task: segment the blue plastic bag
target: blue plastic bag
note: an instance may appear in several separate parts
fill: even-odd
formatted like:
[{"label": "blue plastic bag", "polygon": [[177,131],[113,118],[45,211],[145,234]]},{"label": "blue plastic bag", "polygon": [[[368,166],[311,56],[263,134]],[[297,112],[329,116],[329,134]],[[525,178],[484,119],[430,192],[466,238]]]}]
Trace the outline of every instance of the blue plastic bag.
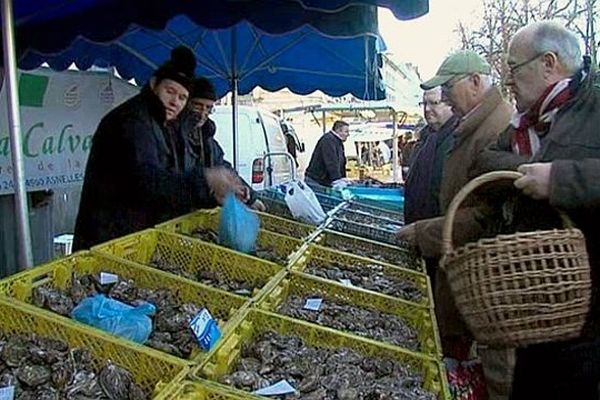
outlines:
[{"label": "blue plastic bag", "polygon": [[147,303],[139,306],[135,308],[119,301],[109,298],[103,295],[97,295],[84,299],[71,313],[71,317],[78,321],[102,330],[117,336],[142,344],[146,342],[151,334],[152,330],[152,321],[149,315],[153,315],[156,310],[154,305]]},{"label": "blue plastic bag", "polygon": [[260,224],[258,216],[249,209],[231,193],[226,196],[220,218],[219,235],[219,242],[223,245],[231,248],[235,250],[249,254],[255,251]]}]

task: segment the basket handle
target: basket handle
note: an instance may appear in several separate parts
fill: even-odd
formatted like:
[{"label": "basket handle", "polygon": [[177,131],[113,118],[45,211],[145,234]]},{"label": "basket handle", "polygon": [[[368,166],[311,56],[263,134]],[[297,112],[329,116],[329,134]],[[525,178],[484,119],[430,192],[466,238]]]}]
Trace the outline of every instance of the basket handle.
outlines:
[{"label": "basket handle", "polygon": [[[479,176],[468,182],[455,196],[451,202],[447,210],[442,233],[443,256],[445,256],[453,251],[452,237],[455,215],[460,205],[470,193],[482,185],[498,180],[506,179],[515,180],[521,178],[524,174],[514,171],[494,171]],[[559,214],[565,228],[571,229],[575,226],[571,220],[563,211],[558,211]]]}]

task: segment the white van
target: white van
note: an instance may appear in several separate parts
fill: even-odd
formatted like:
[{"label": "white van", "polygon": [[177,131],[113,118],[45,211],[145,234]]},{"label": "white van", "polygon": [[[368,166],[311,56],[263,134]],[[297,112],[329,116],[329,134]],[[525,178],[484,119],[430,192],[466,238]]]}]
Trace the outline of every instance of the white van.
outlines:
[{"label": "white van", "polygon": [[[239,175],[257,191],[289,180],[292,176],[292,161],[287,150],[286,138],[282,131],[278,117],[271,113],[249,106],[239,106],[238,119],[238,157],[237,166]],[[209,117],[215,122],[217,129],[215,137],[225,152],[225,159],[233,164],[232,106],[216,106],[214,113]],[[268,153],[272,155],[265,158]]]}]

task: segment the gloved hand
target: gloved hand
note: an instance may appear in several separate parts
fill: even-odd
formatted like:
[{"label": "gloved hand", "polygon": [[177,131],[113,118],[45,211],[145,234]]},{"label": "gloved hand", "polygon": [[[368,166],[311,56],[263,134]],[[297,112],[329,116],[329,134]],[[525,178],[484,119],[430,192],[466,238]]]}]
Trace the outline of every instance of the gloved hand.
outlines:
[{"label": "gloved hand", "polygon": [[552,163],[541,163],[523,164],[517,170],[525,175],[514,182],[514,186],[518,189],[522,190],[523,194],[538,200],[548,199],[550,194],[550,178]]},{"label": "gloved hand", "polygon": [[210,192],[214,197],[217,202],[221,205],[223,204],[226,194],[232,192],[239,198],[243,198],[245,195],[245,187],[241,185],[238,177],[233,170],[223,167],[216,167],[214,168],[209,168],[205,169],[205,176]]}]

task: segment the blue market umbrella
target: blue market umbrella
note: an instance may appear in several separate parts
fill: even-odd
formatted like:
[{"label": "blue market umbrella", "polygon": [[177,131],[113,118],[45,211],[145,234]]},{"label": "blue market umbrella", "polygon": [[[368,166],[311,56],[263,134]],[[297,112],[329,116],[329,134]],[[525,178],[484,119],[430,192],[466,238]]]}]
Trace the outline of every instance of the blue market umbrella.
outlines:
[{"label": "blue market umbrella", "polygon": [[[210,30],[199,26],[184,16],[178,16],[168,22],[164,30],[152,30],[133,26],[121,37],[114,41],[106,43],[96,43],[84,38],[76,39],[67,50],[56,54],[45,54],[31,51],[21,62],[22,68],[31,69],[46,61],[54,70],[64,70],[74,62],[79,69],[85,70],[93,66],[115,67],[121,76],[127,79],[134,78],[141,83],[147,82],[154,72],[169,56],[171,50],[180,45],[186,45],[194,50],[199,61],[196,73],[210,78],[215,84],[219,97],[231,91],[234,97],[233,106],[233,143],[236,150],[237,136],[237,95],[248,93],[257,86],[273,91],[286,87],[296,93],[305,94],[320,90],[335,97],[350,93],[361,99],[381,99],[386,97],[379,74],[380,53],[384,45],[377,35],[365,34],[350,38],[334,38],[325,36],[310,26],[304,26],[295,31],[280,35],[266,34],[245,21],[228,29]],[[237,158],[234,150],[233,163],[237,168]]]},{"label": "blue market umbrella", "polygon": [[332,36],[351,36],[368,32],[375,33],[377,28],[376,21],[377,7],[361,5],[348,6],[337,12],[329,12],[318,9],[306,9],[301,2],[293,0],[206,0],[199,1],[187,0],[64,0],[57,3],[44,0],[20,0],[15,3],[15,20],[17,51],[19,58],[29,50],[37,50],[45,53],[61,51],[69,47],[74,39],[80,36],[96,42],[105,42],[114,40],[127,31],[133,23],[147,28],[163,30],[169,20],[178,15],[185,15],[198,25],[210,29],[228,28],[245,20],[265,32],[279,34],[295,30],[306,25],[310,25],[320,32]]},{"label": "blue market umbrella", "polygon": [[377,11],[375,6],[389,7],[399,19],[412,19],[428,13],[428,0],[168,0],[63,0],[59,1],[37,0],[14,1],[14,16],[18,55],[32,49],[44,52],[56,52],[67,48],[76,37],[82,36],[97,42],[111,41],[120,36],[133,24],[155,29],[163,29],[167,21],[178,15],[185,15],[198,25],[212,29],[227,28],[246,20],[264,32],[273,33],[285,33],[309,24],[322,33],[335,36],[351,36],[368,32],[375,33],[376,26],[372,26]]},{"label": "blue market umbrella", "polygon": [[222,96],[233,89],[233,83],[237,84],[239,94],[246,94],[258,86],[274,92],[285,87],[298,94],[306,94],[319,90],[333,96],[340,96],[350,93],[359,98],[370,100],[383,99],[385,95],[379,74],[380,53],[384,50],[383,42],[377,35],[365,34],[349,38],[336,38],[325,36],[310,26],[304,26],[287,34],[275,35],[265,33],[246,21],[227,29],[211,30],[199,26],[185,16],[178,16],[169,21],[164,30],[154,30],[133,26],[119,39],[106,43],[98,43],[82,38],[76,39],[67,50],[54,54],[47,54],[31,51],[21,60],[20,65],[23,69],[34,69],[46,61],[54,70],[65,70],[74,62],[80,70],[88,70],[91,66],[114,67],[124,79],[135,78],[138,83],[146,83],[157,68],[168,58],[172,49],[183,44],[194,50],[198,59],[197,74],[205,76],[212,80],[216,87],[218,95]]}]

